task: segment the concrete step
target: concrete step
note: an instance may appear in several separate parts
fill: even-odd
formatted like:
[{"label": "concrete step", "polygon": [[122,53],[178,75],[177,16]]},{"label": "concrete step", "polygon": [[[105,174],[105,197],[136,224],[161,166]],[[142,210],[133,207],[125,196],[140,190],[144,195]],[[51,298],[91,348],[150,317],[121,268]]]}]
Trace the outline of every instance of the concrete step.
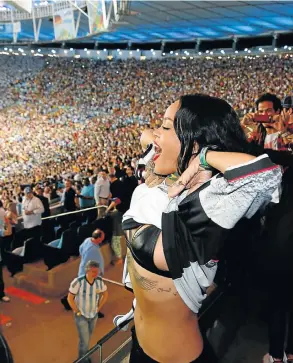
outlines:
[{"label": "concrete step", "polygon": [[67,294],[69,286],[73,279],[76,278],[80,262],[80,258],[72,257],[66,262],[48,271],[44,270],[44,266],[40,263],[32,264],[28,264],[22,273],[16,274],[13,279],[14,281],[14,286],[40,295],[46,297],[61,297]]},{"label": "concrete step", "polygon": [[37,262],[28,264],[25,264],[23,270],[23,274],[28,275],[33,275],[31,276],[37,277],[44,281],[48,281],[48,274],[47,267],[42,260]]},{"label": "concrete step", "polygon": [[53,296],[56,294],[48,294],[47,292],[51,290],[48,284],[48,282],[43,280],[38,277],[33,277],[33,276],[20,273],[14,278],[14,286],[21,289],[34,293],[41,296]]}]

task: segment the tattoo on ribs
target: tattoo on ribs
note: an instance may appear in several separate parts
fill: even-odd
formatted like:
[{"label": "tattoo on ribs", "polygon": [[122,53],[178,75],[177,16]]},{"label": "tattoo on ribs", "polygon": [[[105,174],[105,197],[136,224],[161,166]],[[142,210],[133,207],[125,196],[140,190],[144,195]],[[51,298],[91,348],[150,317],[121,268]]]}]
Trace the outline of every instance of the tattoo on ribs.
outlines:
[{"label": "tattoo on ribs", "polygon": [[133,263],[133,259],[132,255],[130,251],[129,250],[127,256],[128,264],[128,268],[131,272],[133,277],[135,280],[137,284],[141,289],[149,291],[150,290],[155,289],[158,283],[158,281],[151,280],[147,278],[140,275],[136,269]]},{"label": "tattoo on ribs", "polygon": [[177,297],[178,293],[173,291],[172,290],[171,288],[165,289],[161,288],[157,288],[157,291],[160,292],[172,293],[175,297],[176,295]]},{"label": "tattoo on ribs", "polygon": [[151,290],[157,287],[158,282],[156,281],[151,280],[140,275],[134,267],[132,269],[133,275],[138,285],[144,290]]}]

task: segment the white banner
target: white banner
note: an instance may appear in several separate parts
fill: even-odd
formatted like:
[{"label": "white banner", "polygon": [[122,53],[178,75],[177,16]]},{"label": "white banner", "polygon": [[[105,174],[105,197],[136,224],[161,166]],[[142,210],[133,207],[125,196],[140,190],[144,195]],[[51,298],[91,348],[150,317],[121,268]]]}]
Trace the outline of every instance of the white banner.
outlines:
[{"label": "white banner", "polygon": [[101,31],[105,30],[104,21],[104,12],[102,0],[88,0],[87,3],[88,16],[89,20],[89,25],[90,33],[97,33]]},{"label": "white banner", "polygon": [[75,38],[75,31],[74,14],[72,9],[65,9],[63,10],[59,10],[55,12],[53,17],[54,19],[54,27],[55,39],[58,40],[66,40]]}]

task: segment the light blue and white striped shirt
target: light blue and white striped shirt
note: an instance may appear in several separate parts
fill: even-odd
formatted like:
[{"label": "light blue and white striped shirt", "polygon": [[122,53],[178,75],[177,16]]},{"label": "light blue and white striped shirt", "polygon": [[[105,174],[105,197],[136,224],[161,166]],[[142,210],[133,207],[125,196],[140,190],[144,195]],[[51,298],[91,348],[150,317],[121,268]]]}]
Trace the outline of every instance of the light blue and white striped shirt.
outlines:
[{"label": "light blue and white striped shirt", "polygon": [[85,274],[73,280],[70,286],[69,291],[71,294],[75,295],[75,302],[79,310],[84,317],[89,318],[93,318],[97,315],[97,310],[100,294],[105,292],[107,289],[107,287],[99,276],[91,285],[87,280]]}]

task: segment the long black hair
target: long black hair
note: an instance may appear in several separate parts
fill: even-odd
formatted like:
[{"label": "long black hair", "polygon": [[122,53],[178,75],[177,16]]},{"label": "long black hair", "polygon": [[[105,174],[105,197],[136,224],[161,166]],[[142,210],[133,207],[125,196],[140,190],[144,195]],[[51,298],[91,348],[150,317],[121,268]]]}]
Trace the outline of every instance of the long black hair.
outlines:
[{"label": "long black hair", "polygon": [[178,160],[178,172],[181,173],[186,169],[194,151],[194,146],[196,142],[200,149],[205,146],[215,146],[217,150],[224,151],[249,153],[257,156],[260,152],[251,144],[249,144],[241,127],[239,118],[234,110],[225,100],[218,98],[202,94],[194,94],[182,96],[179,101],[180,107],[175,116],[174,125],[175,131],[181,143],[181,148]]}]

